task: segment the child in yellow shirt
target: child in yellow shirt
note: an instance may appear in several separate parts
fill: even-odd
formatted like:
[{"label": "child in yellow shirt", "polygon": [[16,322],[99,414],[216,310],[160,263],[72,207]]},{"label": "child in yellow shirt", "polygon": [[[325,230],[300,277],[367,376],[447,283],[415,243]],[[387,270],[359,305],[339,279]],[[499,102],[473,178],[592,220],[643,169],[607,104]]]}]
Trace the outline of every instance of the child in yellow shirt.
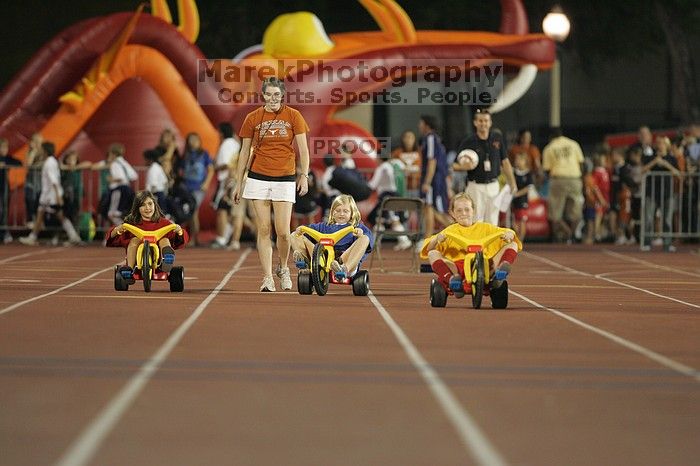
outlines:
[{"label": "child in yellow shirt", "polygon": [[465,193],[458,193],[450,200],[449,213],[456,222],[444,229],[439,233],[425,239],[420,257],[429,259],[432,268],[441,282],[455,292],[456,298],[464,295],[462,278],[464,274],[464,262],[467,252],[464,248],[446,235],[448,233],[465,239],[478,241],[496,232],[502,232],[501,240],[492,242],[483,249],[485,260],[490,260],[492,265],[489,270],[495,270],[494,276],[491,282],[491,289],[499,288],[509,273],[518,253],[522,248],[522,244],[512,229],[502,228],[483,222],[474,222],[474,216],[475,212],[473,200]]}]

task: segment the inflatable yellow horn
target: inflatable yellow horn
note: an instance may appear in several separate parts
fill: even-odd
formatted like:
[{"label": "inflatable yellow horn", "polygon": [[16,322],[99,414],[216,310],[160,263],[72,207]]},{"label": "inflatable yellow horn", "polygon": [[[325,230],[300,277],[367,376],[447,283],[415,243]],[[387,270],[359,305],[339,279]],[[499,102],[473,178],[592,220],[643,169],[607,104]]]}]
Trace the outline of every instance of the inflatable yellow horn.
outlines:
[{"label": "inflatable yellow horn", "polygon": [[327,53],[335,46],[327,35],[320,20],[312,12],[295,12],[281,15],[274,19],[267,28],[263,36],[263,53],[275,57],[305,57],[321,55]]},{"label": "inflatable yellow horn", "polygon": [[[198,11],[195,0],[177,0],[178,16],[180,24],[177,28],[180,33],[191,43],[195,42],[198,36],[200,25]],[[172,16],[166,0],[151,0],[151,9],[152,15],[160,18],[168,23],[172,24]]]}]

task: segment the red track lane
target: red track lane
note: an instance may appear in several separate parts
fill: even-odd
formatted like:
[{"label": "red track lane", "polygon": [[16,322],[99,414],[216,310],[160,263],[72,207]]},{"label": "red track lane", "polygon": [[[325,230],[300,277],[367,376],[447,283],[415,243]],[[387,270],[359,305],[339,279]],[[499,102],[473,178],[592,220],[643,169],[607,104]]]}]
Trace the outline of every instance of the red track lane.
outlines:
[{"label": "red track lane", "polygon": [[[138,283],[125,293],[114,292],[110,271],[6,312],[9,305],[63,288],[119,261],[119,251],[105,248],[25,248],[13,245],[0,247],[0,448],[3,464],[21,465],[52,464],[68,452],[128,384],[143,373],[143,366],[205,301],[206,306],[117,415],[84,464],[119,465],[225,464],[348,465],[486,464],[462,435],[414,365],[377,308],[368,298],[353,297],[350,287],[332,286],[328,296],[301,296],[294,292],[258,294],[260,271],[254,250],[217,294],[212,293],[242,254],[191,248],[178,253],[177,261],[186,267],[186,288],[183,294],[170,294],[165,283],[154,283],[154,292],[144,293]],[[508,465],[692,465],[700,455],[700,378],[700,300],[698,255],[687,249],[677,254],[643,254],[631,249],[527,244],[509,279],[512,293],[507,311],[493,311],[487,297],[481,310],[471,310],[470,299],[448,299],[447,309],[432,309],[428,303],[429,275],[371,273],[372,290],[378,302],[424,359],[459,405],[457,416],[469,416],[489,447]],[[648,355],[656,354],[697,372],[688,376]],[[388,265],[398,267],[407,263],[388,247]],[[638,345],[636,352],[620,341]]]}]

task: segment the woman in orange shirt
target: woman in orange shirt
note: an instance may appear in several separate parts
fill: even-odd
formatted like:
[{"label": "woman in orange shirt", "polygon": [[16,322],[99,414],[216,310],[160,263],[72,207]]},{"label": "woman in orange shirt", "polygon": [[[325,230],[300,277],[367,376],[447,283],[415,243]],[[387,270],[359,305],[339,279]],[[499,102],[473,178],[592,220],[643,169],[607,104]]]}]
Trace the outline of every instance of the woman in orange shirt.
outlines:
[{"label": "woman in orange shirt", "polygon": [[[242,142],[236,173],[237,184],[233,194],[234,202],[238,203],[241,197],[252,201],[256,219],[257,233],[257,248],[264,276],[260,292],[276,291],[272,273],[272,222],[271,207],[274,214],[275,230],[277,237],[276,244],[280,261],[277,272],[282,290],[291,290],[292,284],[288,263],[290,247],[290,226],[293,207],[297,191],[302,197],[308,190],[309,151],[306,137],[309,128],[300,112],[284,104],[285,85],[277,77],[269,77],[262,82],[262,93],[265,104],[247,115],[239,131],[239,136]],[[296,141],[300,157],[300,169],[296,171],[296,155],[293,145]]]}]

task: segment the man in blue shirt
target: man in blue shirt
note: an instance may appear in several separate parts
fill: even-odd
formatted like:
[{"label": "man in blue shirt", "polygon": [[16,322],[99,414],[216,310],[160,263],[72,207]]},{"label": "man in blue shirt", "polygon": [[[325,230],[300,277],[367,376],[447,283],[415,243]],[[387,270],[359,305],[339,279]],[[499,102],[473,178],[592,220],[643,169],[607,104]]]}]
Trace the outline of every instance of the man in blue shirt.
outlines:
[{"label": "man in blue shirt", "polygon": [[426,237],[432,235],[434,230],[435,218],[444,226],[449,225],[452,221],[447,213],[449,205],[448,188],[449,167],[446,150],[436,131],[437,124],[434,116],[421,114],[418,125],[418,129],[423,137],[421,147],[421,157],[420,196],[425,203],[424,212]]}]

